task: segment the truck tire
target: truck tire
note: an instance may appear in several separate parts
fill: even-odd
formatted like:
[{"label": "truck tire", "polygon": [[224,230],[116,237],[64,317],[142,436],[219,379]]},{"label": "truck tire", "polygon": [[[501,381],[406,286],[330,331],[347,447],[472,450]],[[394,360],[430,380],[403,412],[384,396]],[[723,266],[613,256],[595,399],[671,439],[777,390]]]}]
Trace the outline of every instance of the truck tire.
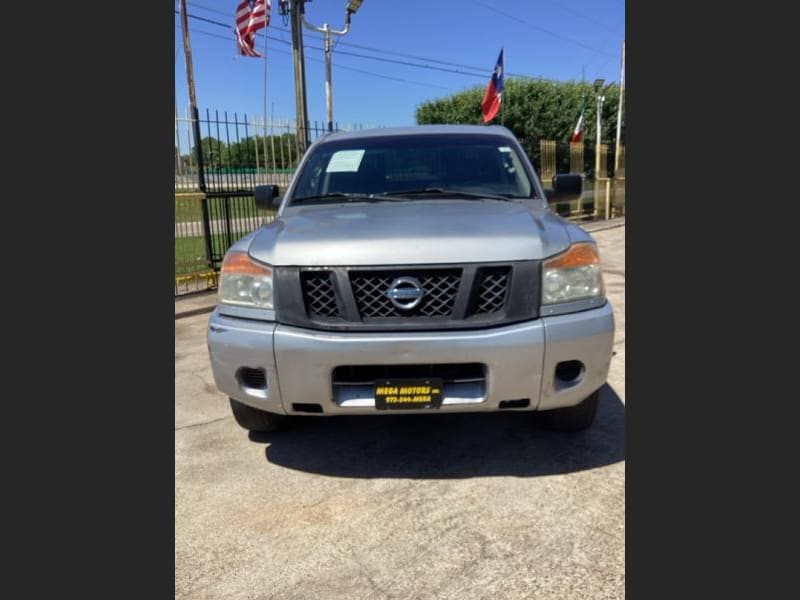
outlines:
[{"label": "truck tire", "polygon": [[256,409],[230,398],[229,398],[232,411],[235,419],[238,424],[245,429],[255,432],[271,432],[286,429],[290,423],[289,417]]},{"label": "truck tire", "polygon": [[562,432],[572,432],[584,430],[591,426],[595,419],[599,402],[600,394],[600,390],[598,389],[577,405],[568,407],[544,411],[540,415],[543,426],[550,430]]}]

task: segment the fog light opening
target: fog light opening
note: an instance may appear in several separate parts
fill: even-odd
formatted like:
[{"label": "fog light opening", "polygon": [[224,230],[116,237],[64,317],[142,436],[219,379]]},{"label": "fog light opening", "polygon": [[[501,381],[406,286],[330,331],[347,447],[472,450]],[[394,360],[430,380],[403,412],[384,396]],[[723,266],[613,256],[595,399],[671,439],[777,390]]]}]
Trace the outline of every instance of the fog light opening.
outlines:
[{"label": "fog light opening", "polygon": [[530,399],[526,398],[526,399],[506,400],[499,402],[499,409],[526,408],[530,406]]},{"label": "fog light opening", "polygon": [[566,385],[572,385],[578,383],[581,379],[585,371],[585,366],[581,361],[575,360],[570,360],[557,363],[555,370],[555,376],[556,382]]},{"label": "fog light opening", "polygon": [[245,367],[238,369],[237,378],[241,386],[247,388],[258,390],[266,390],[267,386],[266,374],[264,369],[260,368],[252,368]]}]

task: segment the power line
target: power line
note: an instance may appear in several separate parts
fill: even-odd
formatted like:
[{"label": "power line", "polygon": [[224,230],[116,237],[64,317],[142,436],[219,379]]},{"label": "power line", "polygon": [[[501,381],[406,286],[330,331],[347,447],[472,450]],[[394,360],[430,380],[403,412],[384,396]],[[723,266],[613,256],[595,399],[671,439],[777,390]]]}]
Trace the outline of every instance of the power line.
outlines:
[{"label": "power line", "polygon": [[[439,85],[390,76],[382,74],[337,64],[333,64],[333,68],[346,70],[379,78],[427,87],[442,89],[448,91],[453,91],[453,88]],[[229,37],[222,35],[193,28],[190,28],[191,32],[227,41],[235,41],[234,36]],[[282,54],[291,56],[291,52],[281,50],[273,47],[269,52],[276,52]],[[307,60],[319,63],[323,63],[322,59],[317,59],[309,57]]]},{"label": "power line", "polygon": [[[365,59],[420,68],[476,77],[483,79],[487,77],[485,73],[470,73],[453,69],[449,69],[423,64],[414,63],[393,59],[364,55],[340,50],[338,54],[350,56]],[[231,25],[203,17],[189,14],[188,18],[205,22],[232,30]],[[267,38],[291,46],[291,42],[267,35]],[[320,46],[306,45],[307,48],[319,50],[324,50]]]},{"label": "power line", "polygon": [[[447,66],[458,67],[483,73],[488,72],[486,68],[427,57],[373,47],[341,40],[337,40],[337,44],[376,53],[429,62]],[[189,5],[226,17],[230,16],[228,13],[196,2],[188,2]],[[547,81],[547,78],[537,77],[515,73],[507,72],[508,76],[523,78],[542,80]],[[289,32],[289,30],[273,24],[269,27],[278,31]],[[306,35],[321,40],[321,36],[307,32]]]},{"label": "power line", "polygon": [[551,0],[552,3],[562,9],[570,13],[593,23],[613,33],[620,35],[624,35],[625,34],[584,13],[576,10],[558,2]]},{"label": "power line", "polygon": [[[483,72],[485,68],[447,61],[389,50],[382,49],[350,42],[338,39],[336,43],[346,46],[377,53],[430,62],[443,65],[475,70]],[[189,5],[224,16],[229,16],[228,13],[193,2],[189,2]],[[277,31],[289,32],[289,30],[272,24],[269,26]],[[319,36],[314,33],[306,33],[305,35],[321,40],[323,36]],[[509,76],[513,76],[526,77],[522,75],[516,75],[509,72]]]},{"label": "power line", "polygon": [[[449,69],[430,65],[373,56],[339,50],[337,54],[352,56],[358,58],[431,70],[486,79],[490,70],[479,67],[450,63],[436,59],[420,57],[414,57],[415,60],[425,60],[432,63],[456,65],[475,72],[469,72],[457,69]],[[196,15],[188,14],[189,18],[205,22],[228,29],[233,29],[229,24]],[[544,81],[555,81],[551,79],[515,73],[507,72],[508,76],[517,78]],[[381,50],[347,43],[342,41],[340,44],[354,46],[376,52],[381,52],[391,54],[402,54],[391,51]],[[289,41],[267,35],[267,38],[284,44],[291,45]],[[320,46],[306,45],[308,49],[324,50]],[[410,58],[414,55],[404,55]],[[278,26],[274,29],[282,30]],[[256,36],[262,35],[259,31]],[[214,12],[223,13],[215,10]]]},{"label": "power line", "polygon": [[592,51],[616,58],[616,57],[603,50],[587,45],[579,41],[561,35],[545,28],[533,24],[523,19],[500,10],[495,7],[476,0],[472,0],[473,3],[493,11],[507,18],[525,25],[534,29],[540,31],[556,38],[576,45]]}]

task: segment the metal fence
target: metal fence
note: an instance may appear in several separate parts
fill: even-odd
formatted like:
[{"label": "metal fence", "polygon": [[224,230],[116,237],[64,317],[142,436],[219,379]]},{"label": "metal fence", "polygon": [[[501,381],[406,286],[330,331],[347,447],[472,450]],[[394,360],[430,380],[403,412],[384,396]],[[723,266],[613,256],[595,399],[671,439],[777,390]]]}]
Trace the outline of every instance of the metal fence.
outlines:
[{"label": "metal fence", "polygon": [[[273,212],[257,208],[254,201],[254,186],[265,184],[277,184],[281,189],[285,189],[301,157],[302,139],[298,137],[294,123],[287,119],[268,119],[217,111],[206,110],[199,115],[202,170],[198,165],[198,155],[188,111],[181,118],[176,111],[175,120],[175,294],[180,295],[215,287],[217,274],[226,251],[236,240],[273,219]],[[320,121],[308,122],[307,137],[312,142],[327,132],[327,125]],[[334,124],[336,131],[362,129],[375,126],[363,124]]]},{"label": "metal fence", "polygon": [[[301,149],[294,120],[257,117],[208,109],[200,113],[200,128],[206,186],[208,190],[243,188],[252,189],[254,185],[269,184],[287,185],[301,157]],[[175,192],[199,190],[197,158],[192,133],[192,123],[187,109],[183,116],[175,115]],[[308,139],[312,142],[328,132],[326,123],[319,121],[309,121],[307,128]],[[337,131],[349,131],[377,127],[370,124],[336,122],[333,127]]]},{"label": "metal fence", "polygon": [[596,147],[594,143],[572,142],[558,142],[551,140],[539,140],[537,158],[534,163],[537,172],[545,188],[550,187],[553,175],[564,173],[581,173],[584,177],[584,192],[579,200],[557,203],[551,207],[564,217],[577,220],[606,219],[624,215],[625,203],[625,145],[620,146],[619,167],[615,172],[616,150],[615,144],[600,144],[599,171],[596,172]]},{"label": "metal fence", "polygon": [[[208,110],[199,113],[202,171],[199,167],[188,110],[181,118],[175,110],[175,296],[215,287],[219,269],[226,250],[238,239],[273,219],[274,212],[257,208],[254,201],[255,185],[277,184],[283,193],[301,157],[302,138],[297,136],[294,121],[286,119],[268,119]],[[620,168],[614,173],[614,146],[601,145],[600,172],[595,174],[595,149],[593,144],[558,142],[550,140],[522,141],[545,187],[549,187],[553,174],[575,172],[586,176],[584,195],[579,200],[552,206],[560,215],[577,220],[612,217],[624,214],[624,148],[621,148]],[[307,136],[312,142],[328,132],[326,124],[320,121],[308,122]],[[334,123],[335,131],[348,131],[371,128],[376,125]]]}]

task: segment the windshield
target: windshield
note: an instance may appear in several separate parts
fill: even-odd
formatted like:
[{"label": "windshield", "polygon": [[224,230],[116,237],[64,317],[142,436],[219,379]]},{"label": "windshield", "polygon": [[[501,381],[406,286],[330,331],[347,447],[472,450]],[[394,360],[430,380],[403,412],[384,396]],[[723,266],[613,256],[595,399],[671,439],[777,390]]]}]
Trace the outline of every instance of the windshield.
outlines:
[{"label": "windshield", "polygon": [[323,143],[312,151],[299,177],[293,193],[291,203],[301,203],[326,197],[334,199],[345,196],[392,195],[395,200],[403,200],[403,193],[409,193],[408,199],[443,197],[449,192],[461,192],[463,197],[479,197],[530,198],[534,188],[518,153],[505,137],[492,135],[431,134],[400,136],[372,137]]}]

